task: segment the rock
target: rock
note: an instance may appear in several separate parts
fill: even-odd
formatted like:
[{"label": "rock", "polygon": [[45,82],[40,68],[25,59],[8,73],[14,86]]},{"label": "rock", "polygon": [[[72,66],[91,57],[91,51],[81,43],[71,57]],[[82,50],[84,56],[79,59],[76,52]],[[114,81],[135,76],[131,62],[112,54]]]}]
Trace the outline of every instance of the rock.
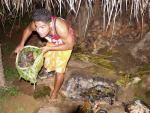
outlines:
[{"label": "rock", "polygon": [[89,63],[78,60],[75,60],[71,59],[68,64],[69,67],[79,68],[83,68],[81,69],[86,68],[93,66],[94,64],[93,63]]},{"label": "rock", "polygon": [[149,75],[144,77],[142,80],[143,81],[141,86],[142,86],[143,89],[149,89],[150,91],[150,73]]},{"label": "rock", "polygon": [[77,101],[76,103],[74,102],[68,101],[70,100],[66,101],[67,100],[63,101],[57,101],[50,103],[49,103],[46,105],[42,107],[38,110],[39,111],[35,113],[76,113],[77,108],[79,105],[79,104]]},{"label": "rock", "polygon": [[134,47],[130,50],[131,54],[134,58],[139,60],[144,63],[149,63],[150,61],[150,51],[149,53],[150,49],[150,45],[149,47],[150,43],[150,30],[143,38],[143,39],[138,42],[135,46],[136,47]]},{"label": "rock", "polygon": [[145,103],[139,100],[137,100],[135,101],[130,103],[126,105],[126,111],[130,112],[131,113],[150,113],[150,109],[145,105]]},{"label": "rock", "polygon": [[122,106],[112,106],[108,111],[108,113],[127,113],[124,111],[124,107]]},{"label": "rock", "polygon": [[50,106],[48,107],[49,106],[41,108],[40,109],[38,112],[39,113],[61,113],[61,109],[58,107],[53,107],[55,106],[51,107]]},{"label": "rock", "polygon": [[97,38],[94,42],[94,47],[92,53],[93,54],[97,54],[99,50],[106,48],[108,45],[108,41],[103,39],[104,38],[100,38],[103,37],[99,34]]},{"label": "rock", "polygon": [[141,82],[141,78],[137,77],[134,77],[132,83],[133,84],[135,84],[139,82],[140,80]]},{"label": "rock", "polygon": [[93,78],[92,77],[90,78],[85,78],[77,76],[75,77],[73,77],[69,79],[68,80],[66,83],[64,88],[63,89],[65,93],[63,94],[67,97],[71,99],[80,100],[84,100],[86,99],[91,101],[94,102],[98,100],[99,101],[105,101],[110,104],[113,104],[116,99],[117,95],[117,88],[118,88],[112,81],[104,79],[104,78],[97,77]]},{"label": "rock", "polygon": [[141,80],[142,79],[138,77],[134,77],[132,81],[127,84],[129,85],[133,85],[139,83]]},{"label": "rock", "polygon": [[108,105],[105,103],[99,103],[91,104],[90,102],[86,101],[79,107],[79,108],[77,113],[88,113],[86,112],[91,113],[126,113],[123,106],[121,105],[118,106],[114,105]]}]

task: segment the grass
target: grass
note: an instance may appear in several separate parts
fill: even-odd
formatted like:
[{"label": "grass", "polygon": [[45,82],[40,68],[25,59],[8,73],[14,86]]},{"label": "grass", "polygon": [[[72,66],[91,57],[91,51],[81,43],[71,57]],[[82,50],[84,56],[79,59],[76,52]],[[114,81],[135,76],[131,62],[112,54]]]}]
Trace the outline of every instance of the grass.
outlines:
[{"label": "grass", "polygon": [[110,60],[108,59],[112,56],[110,54],[106,55],[108,54],[104,55],[96,55],[98,56],[90,54],[75,53],[73,55],[73,59],[74,57],[75,59],[87,62],[91,62],[95,64],[103,67],[109,69],[114,70],[114,68]]},{"label": "grass", "polygon": [[16,108],[16,113],[25,113],[26,109],[23,105],[23,104],[18,105],[17,103]]},{"label": "grass", "polygon": [[4,88],[0,88],[0,97],[11,96],[17,96],[18,94],[18,90],[14,87],[6,87]]},{"label": "grass", "polygon": [[17,96],[19,92],[18,91],[15,87],[3,87],[5,88],[0,88],[0,113],[3,113],[4,108],[4,104],[2,104],[6,102],[9,101],[9,97],[12,96]]},{"label": "grass", "polygon": [[33,96],[35,99],[43,97],[50,96],[51,89],[47,86],[37,86],[34,92]]},{"label": "grass", "polygon": [[150,73],[150,65],[145,65],[140,67],[139,67],[136,73],[137,76],[149,75]]},{"label": "grass", "polygon": [[116,84],[121,87],[126,87],[127,86],[130,81],[131,83],[132,77],[131,78],[132,75],[124,73],[121,75],[119,76],[121,76],[120,79],[119,78],[116,82]]},{"label": "grass", "polygon": [[12,49],[12,45],[11,45],[8,43],[4,43],[2,46],[2,55],[10,55],[13,50]]},{"label": "grass", "polygon": [[144,96],[140,95],[135,95],[134,100],[139,100],[143,101],[144,100]]},{"label": "grass", "polygon": [[10,66],[4,68],[4,73],[6,80],[11,80],[16,79],[19,75],[16,69],[17,68],[14,68]]},{"label": "grass", "polygon": [[[10,102],[10,97],[14,96],[12,97],[18,96],[19,92],[19,90],[15,87],[2,87],[4,88],[0,88],[0,113],[4,113],[5,112],[5,108],[6,110],[11,105],[7,105],[8,102]],[[25,108],[22,107],[22,104],[18,104],[20,105],[17,105],[15,110],[17,111],[14,113],[26,113],[24,112]],[[13,106],[17,103],[13,103],[13,105],[11,106]]]}]

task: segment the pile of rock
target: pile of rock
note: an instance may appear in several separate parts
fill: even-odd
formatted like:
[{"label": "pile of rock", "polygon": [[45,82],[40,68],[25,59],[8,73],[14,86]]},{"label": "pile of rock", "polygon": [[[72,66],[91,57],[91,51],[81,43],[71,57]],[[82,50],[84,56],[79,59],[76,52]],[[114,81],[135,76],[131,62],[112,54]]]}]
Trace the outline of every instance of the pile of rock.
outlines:
[{"label": "pile of rock", "polygon": [[125,104],[126,112],[133,113],[150,113],[150,110],[146,104],[145,106],[145,103],[139,100],[138,100],[131,102],[126,105]]},{"label": "pile of rock", "polygon": [[117,98],[118,87],[112,81],[104,79],[104,78],[97,77],[93,78],[89,78],[88,80],[88,78],[78,77],[72,77],[74,78],[70,78],[66,84],[64,88],[64,92],[63,90],[65,96],[75,100],[88,100],[92,102],[99,101],[103,101],[110,104],[113,104],[114,102]]}]

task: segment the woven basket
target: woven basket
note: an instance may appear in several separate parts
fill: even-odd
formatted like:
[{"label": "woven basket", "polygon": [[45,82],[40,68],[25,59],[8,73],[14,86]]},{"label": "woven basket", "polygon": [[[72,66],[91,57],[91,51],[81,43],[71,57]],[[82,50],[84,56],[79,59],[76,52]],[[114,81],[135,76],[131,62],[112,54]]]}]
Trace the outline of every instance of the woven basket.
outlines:
[{"label": "woven basket", "polygon": [[[17,54],[16,61],[16,67],[20,76],[20,78],[22,78],[28,81],[30,81],[31,84],[32,82],[35,86],[35,84],[37,81],[36,79],[38,74],[41,69],[42,65],[43,67],[43,63],[44,57],[43,59],[43,54],[40,48],[33,46],[32,46],[28,45],[30,46],[25,46],[19,54]],[[18,63],[20,59],[21,56],[27,52],[29,52],[29,51],[33,53],[34,57],[34,60],[33,64],[27,67],[23,67],[19,66],[19,63]]]}]

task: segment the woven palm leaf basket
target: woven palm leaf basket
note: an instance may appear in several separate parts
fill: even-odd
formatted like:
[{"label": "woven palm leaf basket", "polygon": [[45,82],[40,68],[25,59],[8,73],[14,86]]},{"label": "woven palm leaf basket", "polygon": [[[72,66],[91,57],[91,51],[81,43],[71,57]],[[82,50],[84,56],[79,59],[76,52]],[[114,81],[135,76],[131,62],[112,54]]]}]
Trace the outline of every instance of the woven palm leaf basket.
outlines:
[{"label": "woven palm leaf basket", "polygon": [[27,45],[29,46],[25,46],[19,54],[17,54],[16,59],[16,68],[20,76],[20,78],[22,78],[26,80],[26,81],[30,81],[30,83],[33,83],[35,88],[35,84],[37,81],[37,76],[43,65],[43,59],[44,61],[42,50],[40,48],[33,46]]}]

